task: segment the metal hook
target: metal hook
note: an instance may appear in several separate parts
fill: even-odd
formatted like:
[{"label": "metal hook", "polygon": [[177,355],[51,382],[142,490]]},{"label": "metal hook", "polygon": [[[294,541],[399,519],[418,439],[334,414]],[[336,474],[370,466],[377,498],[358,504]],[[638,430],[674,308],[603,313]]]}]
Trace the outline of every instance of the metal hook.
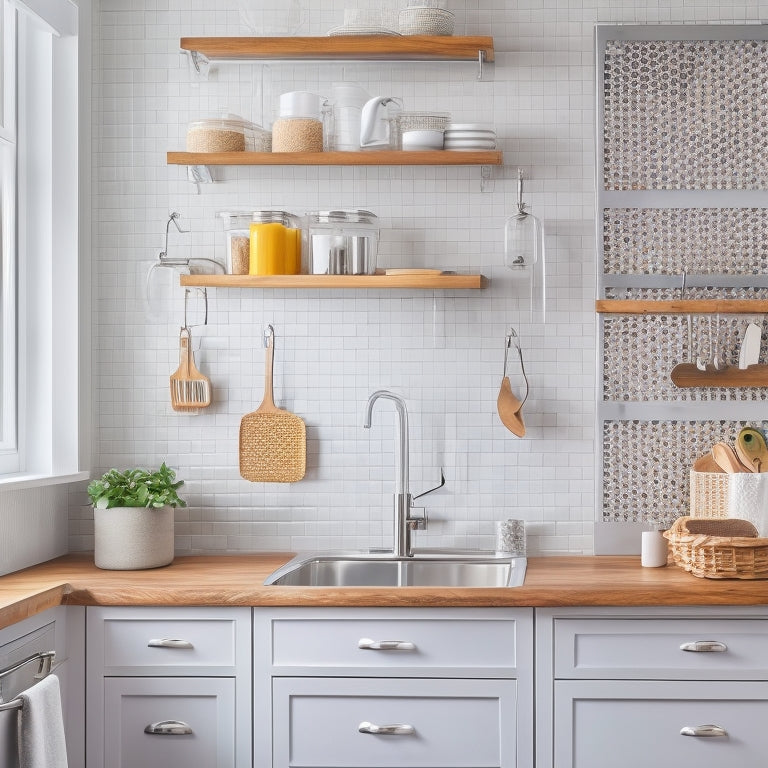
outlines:
[{"label": "metal hook", "polygon": [[274,329],[272,325],[268,324],[265,328],[263,334],[263,343],[265,348],[269,348],[270,346],[274,344]]},{"label": "metal hook", "polygon": [[523,399],[520,404],[520,408],[524,404],[528,397],[530,386],[525,370],[522,352],[518,334],[514,328],[510,327],[506,337],[504,363],[503,378],[507,377],[508,352],[513,342],[517,350],[520,362],[521,372],[526,385],[526,391]]},{"label": "metal hook", "polygon": [[523,201],[523,172],[521,168],[518,168],[518,185],[517,183],[518,198],[517,202],[518,214],[520,216],[528,216],[527,212],[525,211],[526,205]]},{"label": "metal hook", "polygon": [[179,233],[187,233],[191,230],[183,230],[180,226],[178,222],[180,215],[178,212],[171,212],[166,225],[165,236],[165,244],[164,249],[159,255],[160,261],[167,264],[182,265],[187,266],[189,263],[189,259],[185,259],[169,260],[167,255],[168,253],[168,243],[170,226],[172,221]]}]

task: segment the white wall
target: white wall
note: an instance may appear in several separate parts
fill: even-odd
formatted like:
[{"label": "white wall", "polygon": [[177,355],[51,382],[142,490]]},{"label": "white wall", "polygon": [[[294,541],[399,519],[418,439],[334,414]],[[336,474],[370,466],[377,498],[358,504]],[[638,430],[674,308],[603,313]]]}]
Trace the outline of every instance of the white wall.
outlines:
[{"label": "white wall", "polygon": [[[490,546],[494,520],[517,516],[527,520],[532,553],[591,553],[595,500],[594,390],[595,386],[594,143],[593,29],[595,22],[753,22],[768,14],[768,2],[611,2],[607,0],[448,1],[457,16],[457,34],[493,34],[497,60],[491,77],[477,83],[473,66],[456,64],[261,66],[250,64],[221,66],[206,83],[192,79],[177,46],[180,36],[247,35],[236,0],[103,0],[95,11],[93,130],[94,360],[97,410],[94,469],[170,463],[185,481],[189,508],[177,512],[177,552],[384,546],[390,544],[394,417],[387,403],[377,404],[370,432],[361,427],[366,396],[383,386],[405,395],[411,416],[412,492],[435,485],[444,466],[447,487],[423,500],[431,517],[428,532],[415,534],[418,545]],[[484,273],[491,285],[481,292],[210,290],[210,324],[194,329],[197,363],[213,381],[215,403],[198,416],[179,415],[170,408],[167,376],[176,369],[183,294],[168,271],[154,274],[154,288],[168,298],[158,307],[145,304],[146,271],[163,246],[168,212],[179,211],[188,234],[170,233],[169,256],[224,256],[224,239],[215,213],[232,207],[294,211],[361,206],[378,213],[382,224],[381,264],[393,266],[430,266]],[[183,149],[187,122],[224,110],[267,122],[277,94],[286,89],[325,90],[337,78],[358,81],[373,95],[402,95],[408,108],[450,111],[457,122],[493,122],[506,160],[484,193],[478,168],[216,168],[216,184],[197,188],[186,180],[186,168],[165,165],[166,151]],[[308,471],[305,480],[293,485],[247,483],[238,474],[238,429],[241,416],[257,407],[263,394],[262,327],[268,322],[277,329],[275,383],[278,404],[302,416],[308,426]],[[517,166],[525,170],[527,198],[546,226],[550,310],[544,326],[529,323],[526,297],[503,265],[503,220],[515,210]],[[524,410],[528,434],[519,440],[502,426],[495,411],[507,325],[514,323],[521,337],[532,391]],[[290,24],[262,10],[258,33],[321,34],[341,22],[346,1],[303,0],[290,3]],[[92,518],[81,488],[71,495],[70,549],[92,548]],[[523,385],[512,364],[512,386]],[[252,0],[250,10],[275,4]]]}]

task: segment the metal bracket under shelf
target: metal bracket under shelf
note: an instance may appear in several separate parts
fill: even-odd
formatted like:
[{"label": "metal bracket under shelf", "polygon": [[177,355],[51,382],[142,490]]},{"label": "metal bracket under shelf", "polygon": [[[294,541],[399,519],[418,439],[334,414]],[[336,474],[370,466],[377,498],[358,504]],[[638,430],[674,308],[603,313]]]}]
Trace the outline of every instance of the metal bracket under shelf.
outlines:
[{"label": "metal bracket under shelf", "polygon": [[481,177],[480,184],[480,192],[492,191],[494,179],[494,166],[486,165],[481,165],[480,170]]}]

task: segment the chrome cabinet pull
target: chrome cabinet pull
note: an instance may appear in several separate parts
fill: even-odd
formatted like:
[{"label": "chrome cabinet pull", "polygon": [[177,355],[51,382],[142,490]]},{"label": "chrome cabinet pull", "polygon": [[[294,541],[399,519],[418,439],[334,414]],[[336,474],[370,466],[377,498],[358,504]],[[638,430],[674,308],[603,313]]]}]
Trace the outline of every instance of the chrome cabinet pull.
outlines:
[{"label": "chrome cabinet pull", "polygon": [[681,729],[680,734],[684,736],[701,737],[727,737],[727,731],[723,728],[719,726],[711,724],[704,724],[706,725],[692,726],[686,726]]},{"label": "chrome cabinet pull", "polygon": [[411,642],[395,640],[389,640],[375,641],[369,638],[361,638],[358,643],[358,649],[379,650],[402,650],[411,651],[416,649],[415,644]]},{"label": "chrome cabinet pull", "polygon": [[192,729],[186,722],[175,720],[166,720],[150,724],[145,727],[144,732],[153,735],[169,735],[173,736],[180,735],[190,735],[194,733]]},{"label": "chrome cabinet pull", "polygon": [[706,640],[683,643],[680,646],[680,650],[690,652],[726,652],[728,649],[726,644],[720,641]]},{"label": "chrome cabinet pull", "polygon": [[413,726],[406,724],[377,725],[364,720],[358,727],[358,731],[361,733],[377,735],[411,735],[416,732]]},{"label": "chrome cabinet pull", "polygon": [[178,648],[179,649],[193,649],[194,645],[189,641],[181,639],[163,638],[158,639],[150,639],[148,642],[148,647]]}]

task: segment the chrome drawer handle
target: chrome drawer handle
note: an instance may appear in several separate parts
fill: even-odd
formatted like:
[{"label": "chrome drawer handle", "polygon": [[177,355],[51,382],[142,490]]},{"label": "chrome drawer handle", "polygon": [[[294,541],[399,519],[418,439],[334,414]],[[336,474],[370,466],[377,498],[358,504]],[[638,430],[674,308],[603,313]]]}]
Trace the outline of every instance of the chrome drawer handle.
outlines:
[{"label": "chrome drawer handle", "polygon": [[376,725],[367,721],[359,723],[358,730],[361,733],[380,735],[411,735],[415,733],[415,729],[412,725],[404,724]]},{"label": "chrome drawer handle", "polygon": [[144,730],[145,733],[155,735],[189,735],[193,734],[192,728],[187,724],[182,721],[174,720],[166,720],[147,725]]},{"label": "chrome drawer handle", "polygon": [[719,726],[711,724],[704,724],[706,725],[692,726],[686,726],[681,729],[680,734],[685,736],[702,737],[727,737],[727,731],[723,728]]},{"label": "chrome drawer handle", "polygon": [[160,639],[150,639],[148,642],[148,647],[178,648],[179,649],[193,649],[194,645],[189,641],[181,639],[162,638]]},{"label": "chrome drawer handle", "polygon": [[684,643],[680,645],[680,650],[690,652],[725,652],[728,650],[726,644],[719,641],[706,640],[704,641],[697,641]]},{"label": "chrome drawer handle", "polygon": [[358,649],[381,650],[400,650],[411,651],[416,649],[415,644],[411,642],[395,640],[389,640],[375,641],[369,638],[361,638],[358,643]]}]

